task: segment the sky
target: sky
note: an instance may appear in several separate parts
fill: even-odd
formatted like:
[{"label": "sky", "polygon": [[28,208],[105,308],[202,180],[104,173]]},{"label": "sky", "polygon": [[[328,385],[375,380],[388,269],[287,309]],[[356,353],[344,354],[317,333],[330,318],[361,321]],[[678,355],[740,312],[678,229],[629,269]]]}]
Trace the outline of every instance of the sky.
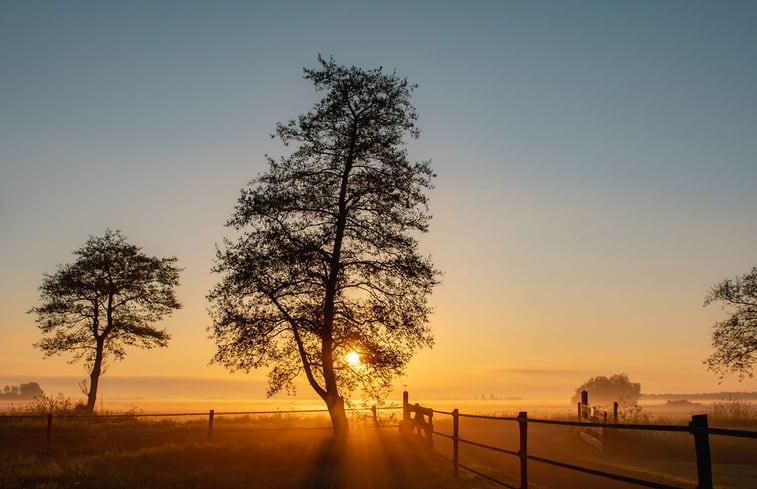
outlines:
[{"label": "sky", "polygon": [[711,325],[727,315],[718,305],[702,308],[708,289],[722,279],[746,274],[757,262],[757,4],[751,2],[443,2],[190,2],[54,2],[0,1],[0,384],[39,380],[73,396],[86,371],[64,357],[45,359],[31,345],[41,337],[28,310],[37,304],[43,274],[73,260],[72,251],[107,228],[118,229],[151,256],[176,256],[184,269],[177,295],[185,307],[161,323],[173,336],[168,349],[130,350],[123,362],[110,364],[102,380],[102,395],[177,396],[229,395],[264,397],[266,371],[233,374],[209,362],[213,354],[205,296],[219,278],[210,273],[216,246],[230,232],[224,227],[242,187],[267,167],[263,154],[284,155],[291,151],[269,137],[275,125],[308,110],[317,99],[301,68],[315,66],[318,53],[347,65],[393,70],[418,86],[413,95],[422,136],[407,147],[412,160],[430,159],[438,176],[430,196],[431,226],[420,242],[444,276],[431,298],[435,348],[418,353],[396,386],[429,397],[469,397],[482,394],[506,397],[567,398],[589,377],[625,372],[648,393],[757,390],[757,380],[728,377],[721,383],[702,363],[711,352]]}]

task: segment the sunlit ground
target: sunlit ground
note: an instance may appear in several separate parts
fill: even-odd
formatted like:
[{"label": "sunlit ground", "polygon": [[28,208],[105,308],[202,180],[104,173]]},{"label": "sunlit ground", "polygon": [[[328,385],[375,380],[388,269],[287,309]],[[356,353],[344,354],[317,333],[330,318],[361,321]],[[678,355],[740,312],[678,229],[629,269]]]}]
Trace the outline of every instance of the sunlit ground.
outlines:
[{"label": "sunlit ground", "polygon": [[[10,443],[8,434],[22,436],[24,427],[13,430],[6,429],[0,452],[0,487],[5,489],[102,488],[257,488],[442,488],[482,487],[477,483],[469,483],[470,477],[455,481],[449,465],[432,453],[404,441],[393,427],[376,428],[360,419],[354,421],[346,447],[332,443],[330,430],[307,429],[314,425],[301,419],[293,422],[274,420],[275,428],[266,420],[255,422],[243,419],[218,420],[212,439],[208,441],[204,423],[171,423],[130,420],[123,423],[59,426],[49,452],[44,449],[44,436],[31,435],[15,443]],[[30,434],[39,427],[27,427]]]}]

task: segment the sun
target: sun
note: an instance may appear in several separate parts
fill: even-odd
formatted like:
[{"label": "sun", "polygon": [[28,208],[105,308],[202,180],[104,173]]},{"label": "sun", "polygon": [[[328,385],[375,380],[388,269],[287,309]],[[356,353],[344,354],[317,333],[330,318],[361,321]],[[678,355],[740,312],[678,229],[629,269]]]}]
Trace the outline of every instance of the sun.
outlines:
[{"label": "sun", "polygon": [[358,366],[360,363],[360,356],[357,352],[353,351],[351,351],[345,357],[347,362],[352,366]]}]

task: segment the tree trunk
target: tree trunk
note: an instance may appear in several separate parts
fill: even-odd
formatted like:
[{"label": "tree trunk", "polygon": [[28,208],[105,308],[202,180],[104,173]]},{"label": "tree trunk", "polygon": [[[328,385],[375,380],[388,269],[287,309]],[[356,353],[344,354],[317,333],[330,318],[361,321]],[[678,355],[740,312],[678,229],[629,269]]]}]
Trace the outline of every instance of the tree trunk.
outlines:
[{"label": "tree trunk", "polygon": [[341,258],[341,251],[348,211],[346,207],[348,182],[353,163],[357,127],[353,123],[349,152],[346,160],[340,188],[339,201],[339,209],[335,231],[334,242],[324,300],[324,310],[323,329],[321,333],[324,386],[326,393],[324,397],[329,411],[333,429],[335,441],[339,444],[346,442],[348,427],[343,398],[338,394],[338,387],[334,370],[333,333],[333,326],[335,314],[335,302]]},{"label": "tree trunk", "polygon": [[344,406],[344,399],[338,395],[328,394],[325,400],[328,408],[333,430],[335,440],[341,443],[346,442],[348,431],[348,423]]},{"label": "tree trunk", "polygon": [[90,376],[90,382],[87,405],[87,412],[91,413],[94,411],[100,375],[101,375],[103,356],[103,350],[104,346],[103,343],[98,341],[95,358]]}]

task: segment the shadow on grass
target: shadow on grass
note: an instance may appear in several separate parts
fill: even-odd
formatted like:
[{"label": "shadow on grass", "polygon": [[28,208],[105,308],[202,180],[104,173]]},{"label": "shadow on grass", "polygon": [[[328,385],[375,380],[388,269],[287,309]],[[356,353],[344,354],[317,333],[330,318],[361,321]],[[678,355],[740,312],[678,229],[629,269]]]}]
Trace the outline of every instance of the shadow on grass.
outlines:
[{"label": "shadow on grass", "polygon": [[424,445],[405,439],[395,432],[385,432],[381,430],[356,430],[351,432],[348,444],[341,444],[331,439],[323,440],[315,452],[302,487],[309,489],[323,488],[334,489],[437,489],[469,486],[454,479],[451,465],[443,461]]},{"label": "shadow on grass", "polygon": [[303,484],[303,489],[318,489],[322,488],[337,489],[341,489],[345,487],[344,476],[344,471],[347,453],[347,448],[343,442],[337,441],[333,437],[322,441],[315,453],[312,464]]},{"label": "shadow on grass", "polygon": [[441,489],[469,487],[454,480],[450,466],[427,450],[403,439],[396,432],[363,428],[352,430],[346,446],[335,443],[329,433],[322,431],[247,432],[219,431],[212,441],[190,439],[205,438],[206,434],[190,429],[176,433],[168,428],[147,430],[143,426],[122,439],[106,431],[100,436],[60,436],[54,440],[53,449],[47,452],[40,439],[37,447],[18,446],[12,442],[16,436],[0,439],[0,487],[10,489],[130,489],[138,487],[157,489],[255,489],[316,489]]}]

